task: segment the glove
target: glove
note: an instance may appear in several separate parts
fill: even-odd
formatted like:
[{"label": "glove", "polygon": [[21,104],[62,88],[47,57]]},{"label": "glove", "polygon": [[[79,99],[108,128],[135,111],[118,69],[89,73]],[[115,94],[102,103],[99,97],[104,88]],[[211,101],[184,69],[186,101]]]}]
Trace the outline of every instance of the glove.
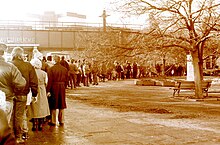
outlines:
[{"label": "glove", "polygon": [[47,97],[50,97],[51,95],[51,93],[49,91],[47,94]]},{"label": "glove", "polygon": [[36,103],[37,101],[37,97],[32,97],[31,100],[32,103]]}]

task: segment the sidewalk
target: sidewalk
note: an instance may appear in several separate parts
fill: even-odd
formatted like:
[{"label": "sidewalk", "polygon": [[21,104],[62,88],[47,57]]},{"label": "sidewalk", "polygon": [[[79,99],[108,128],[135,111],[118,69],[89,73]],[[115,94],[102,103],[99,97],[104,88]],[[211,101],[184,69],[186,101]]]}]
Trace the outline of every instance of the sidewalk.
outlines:
[{"label": "sidewalk", "polygon": [[[203,117],[197,116],[190,111],[183,115],[182,110],[172,110],[171,108],[172,113],[151,113],[132,111],[118,111],[114,108],[109,108],[107,102],[103,102],[107,106],[99,106],[99,102],[101,99],[101,102],[110,100],[112,104],[117,105],[116,101],[120,104],[127,103],[137,104],[139,102],[134,98],[136,98],[142,103],[150,103],[154,102],[154,104],[147,104],[149,108],[156,105],[163,106],[166,102],[172,109],[181,108],[190,105],[193,107],[199,106],[200,107],[207,108],[203,102],[178,101],[164,102],[153,100],[155,98],[161,98],[162,94],[160,92],[172,95],[172,91],[167,88],[141,87],[132,87],[131,81],[120,81],[116,82],[110,82],[102,83],[98,86],[84,87],[73,90],[67,90],[68,94],[67,101],[68,108],[65,113],[65,125],[62,127],[51,127],[45,124],[43,132],[29,132],[30,137],[26,144],[29,145],[69,145],[144,145],[149,144],[153,145],[164,144],[197,144],[199,145],[204,144],[214,145],[220,144],[220,133],[219,114],[215,114],[216,117]],[[97,101],[92,103],[92,106],[89,101],[95,101],[91,99],[96,99]],[[115,89],[120,89],[120,92],[115,93]],[[218,102],[217,107],[218,109],[220,106]],[[134,100],[131,102],[126,99]],[[156,92],[155,96],[152,95]]]}]

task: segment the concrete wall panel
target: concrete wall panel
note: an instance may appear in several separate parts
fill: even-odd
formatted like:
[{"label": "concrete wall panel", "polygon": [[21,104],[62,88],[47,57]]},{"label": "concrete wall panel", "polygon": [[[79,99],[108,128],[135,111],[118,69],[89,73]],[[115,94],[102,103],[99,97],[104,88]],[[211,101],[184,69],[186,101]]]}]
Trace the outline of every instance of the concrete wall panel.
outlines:
[{"label": "concrete wall panel", "polygon": [[61,32],[49,32],[49,47],[54,48],[62,48],[61,38],[62,38]]},{"label": "concrete wall panel", "polygon": [[75,48],[75,41],[74,32],[62,32],[62,47],[65,48]]},{"label": "concrete wall panel", "polygon": [[36,31],[36,35],[34,36],[36,36],[35,41],[36,39],[36,43],[40,45],[40,47],[49,47],[48,40],[49,39],[48,32],[46,31]]}]

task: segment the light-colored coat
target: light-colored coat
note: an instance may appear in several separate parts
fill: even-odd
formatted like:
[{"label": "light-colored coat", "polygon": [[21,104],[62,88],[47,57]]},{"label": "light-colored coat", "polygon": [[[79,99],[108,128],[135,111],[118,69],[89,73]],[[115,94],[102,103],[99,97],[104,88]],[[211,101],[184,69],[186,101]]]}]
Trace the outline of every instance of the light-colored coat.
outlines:
[{"label": "light-colored coat", "polygon": [[29,106],[28,107],[28,113],[31,118],[42,118],[47,116],[51,114],[50,113],[48,101],[46,91],[46,87],[48,80],[47,73],[40,69],[36,69],[36,73],[38,78],[38,89],[37,102],[29,104],[31,105]]}]

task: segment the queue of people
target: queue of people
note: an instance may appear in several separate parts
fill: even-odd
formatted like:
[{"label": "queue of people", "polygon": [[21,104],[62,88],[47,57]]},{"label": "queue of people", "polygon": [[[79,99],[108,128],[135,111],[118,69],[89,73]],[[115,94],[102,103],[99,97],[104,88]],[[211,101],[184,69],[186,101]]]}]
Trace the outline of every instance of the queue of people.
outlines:
[{"label": "queue of people", "polygon": [[128,62],[121,64],[118,62],[111,62],[113,63],[107,62],[100,62],[96,60],[91,61],[85,60],[87,59],[79,60],[74,59],[68,60],[66,60],[62,55],[62,59],[60,64],[64,66],[68,71],[68,76],[67,81],[65,84],[66,88],[70,88],[71,89],[83,86],[89,87],[91,85],[98,85],[100,81],[101,82],[105,82],[107,80],[121,80],[134,78],[134,79],[142,77],[145,77],[144,71],[143,67],[138,66],[137,62],[132,63]]},{"label": "queue of people", "polygon": [[[54,56],[55,63],[51,64],[47,63],[43,59],[43,55],[37,50],[33,50],[33,57],[30,62],[24,59],[24,52],[23,48],[19,47],[14,47],[11,53],[12,60],[5,59],[5,54],[7,51],[7,46],[3,44],[0,44],[0,63],[1,67],[0,76],[0,89],[4,97],[0,97],[3,98],[5,97],[6,107],[2,107],[0,103],[0,114],[5,114],[0,116],[0,144],[19,144],[24,143],[28,136],[29,129],[28,126],[28,121],[32,121],[32,131],[43,131],[43,125],[47,117],[49,126],[54,126],[58,125],[60,126],[64,125],[64,109],[67,107],[65,98],[65,94],[66,84],[68,77],[68,69],[61,65],[61,61],[59,56]],[[58,117],[57,119],[56,110],[59,110]]]}]

